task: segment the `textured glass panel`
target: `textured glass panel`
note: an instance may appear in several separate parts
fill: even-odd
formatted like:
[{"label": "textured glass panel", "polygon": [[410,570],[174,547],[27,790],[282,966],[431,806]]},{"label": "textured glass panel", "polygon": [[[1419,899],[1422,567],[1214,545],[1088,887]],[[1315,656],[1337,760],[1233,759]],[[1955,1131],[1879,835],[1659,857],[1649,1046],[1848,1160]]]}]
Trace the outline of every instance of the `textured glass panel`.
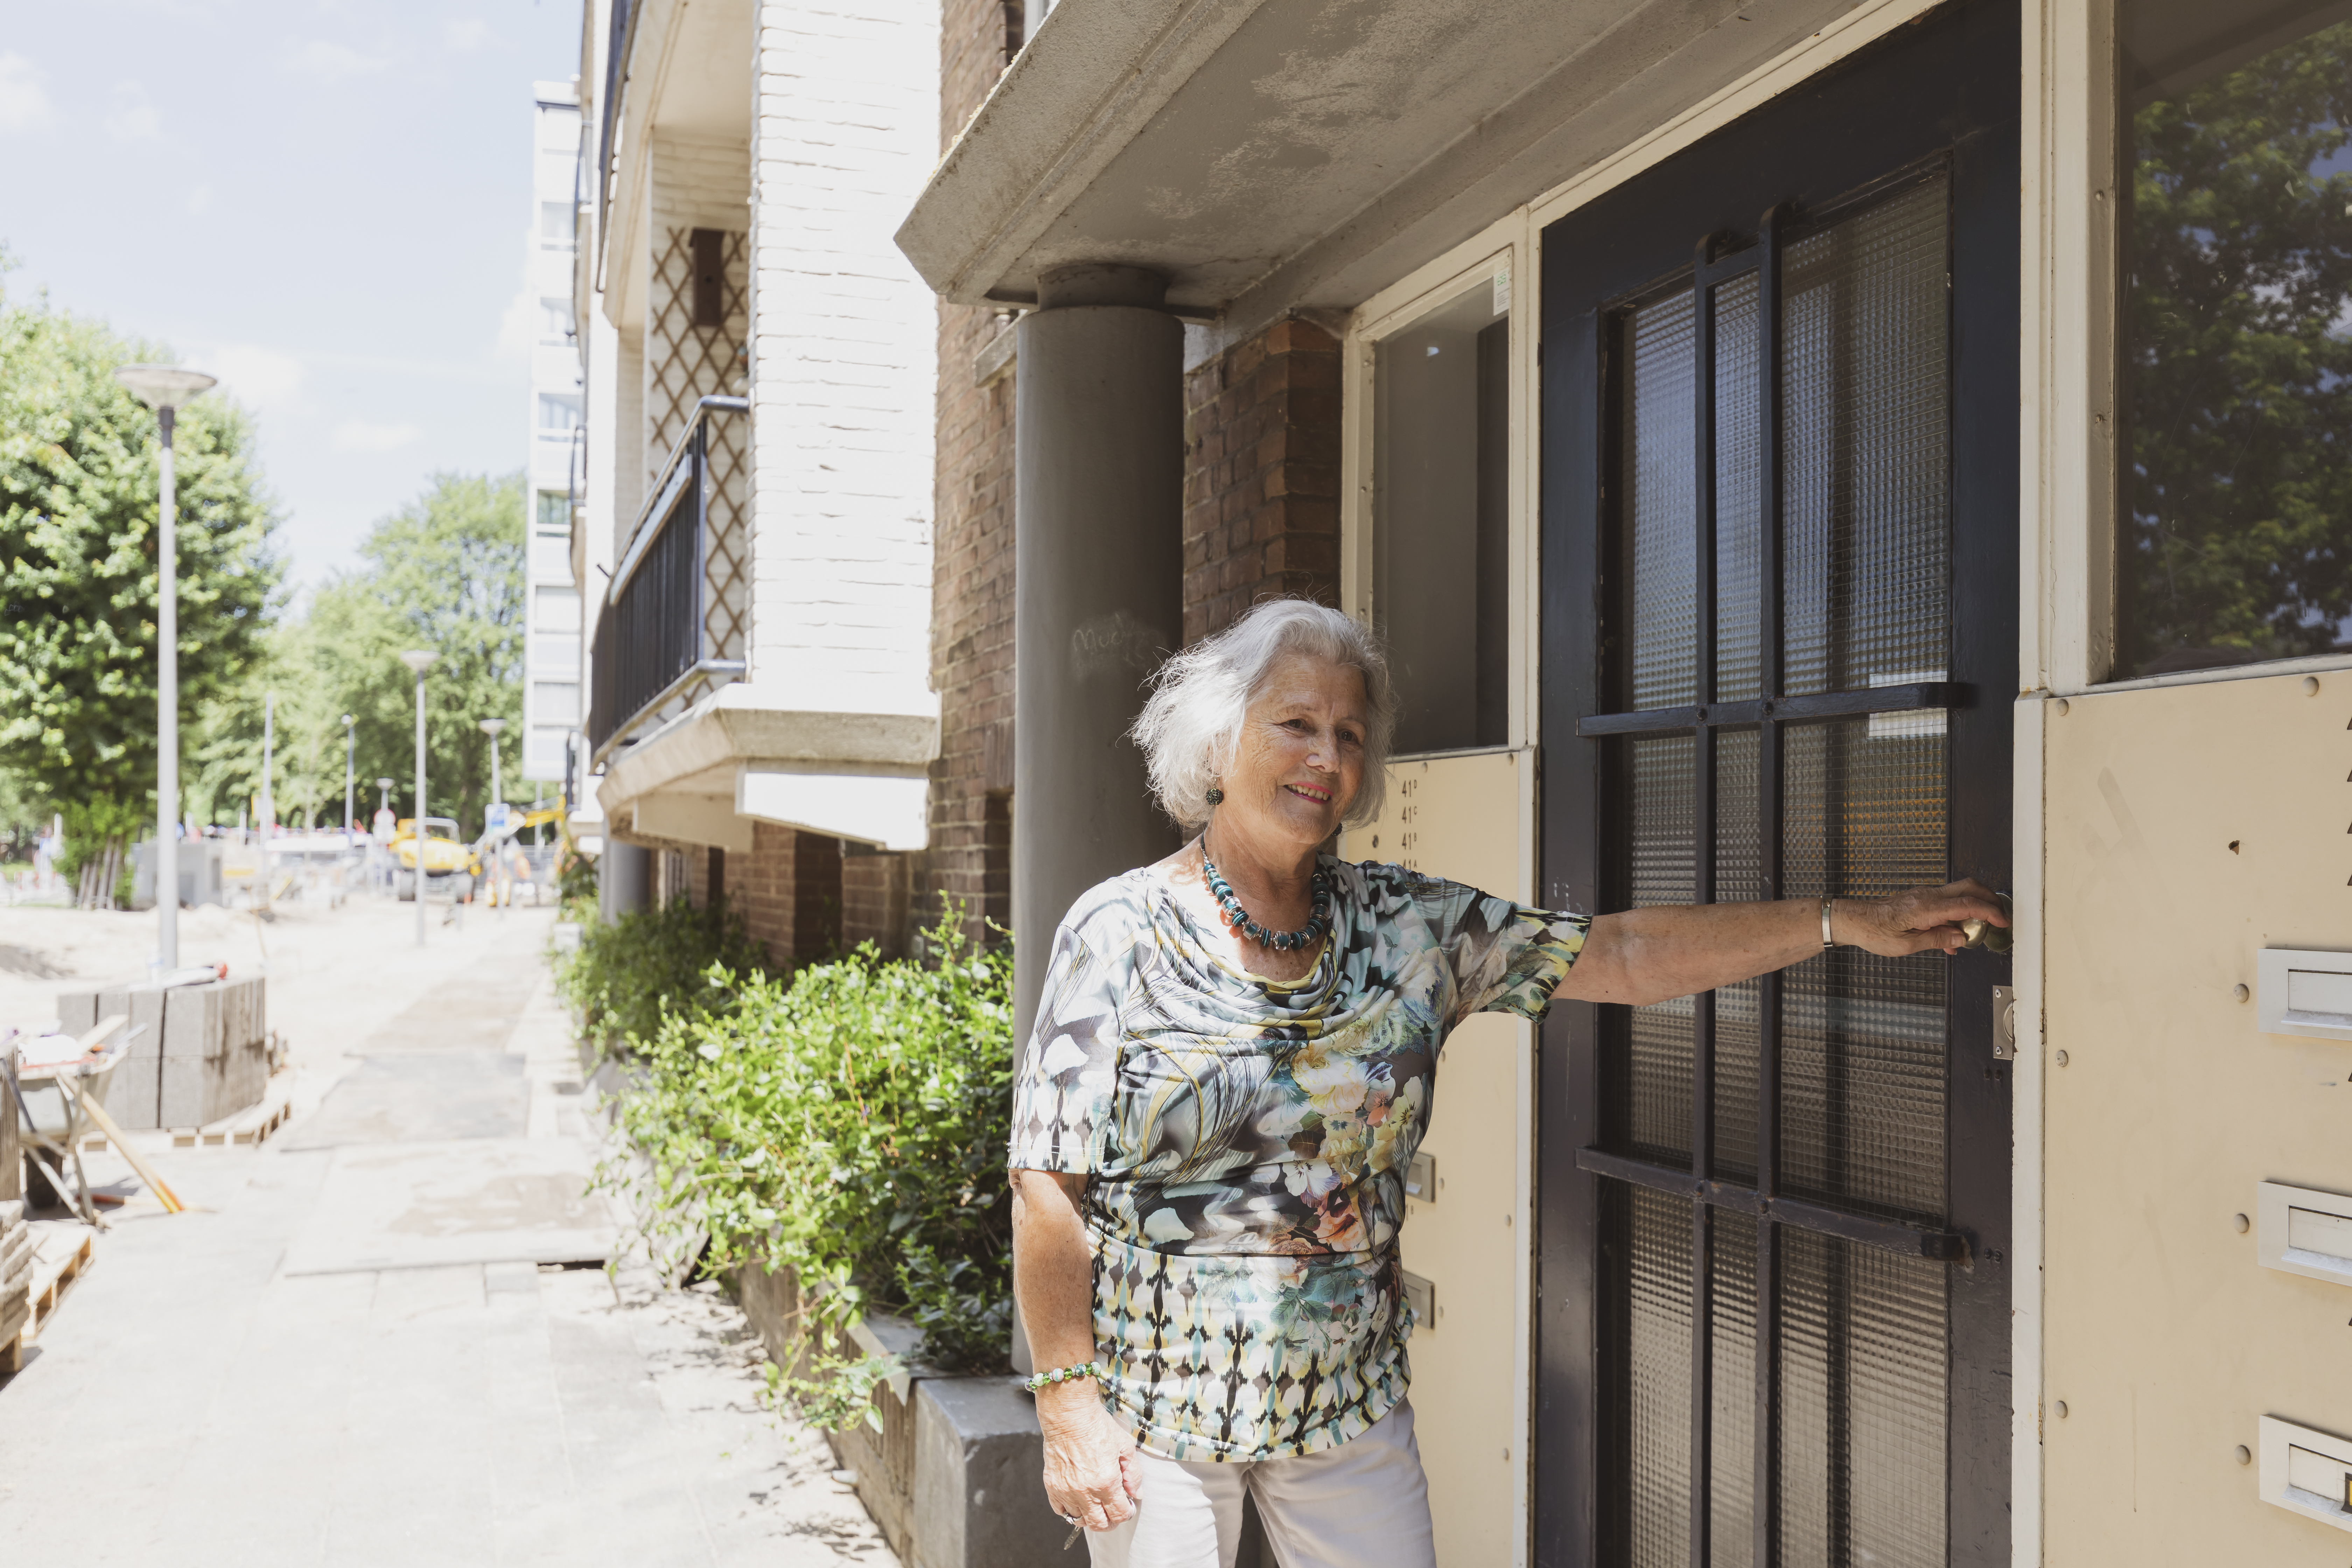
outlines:
[{"label": "textured glass panel", "polygon": [[[1784,1190],[1845,1200],[1885,1211],[1940,1215],[1944,1206],[1946,964],[1934,959],[1885,959],[1842,947],[1786,971],[1782,1020],[1781,1178]],[[1874,734],[1869,721],[1790,727],[1784,731],[1786,795],[1783,847],[1786,892],[1794,897],[1870,896],[1944,880],[1947,855],[1945,738],[1941,732]]]},{"label": "textured glass panel", "polygon": [[1749,700],[1760,695],[1759,649],[1761,612],[1759,413],[1759,277],[1750,271],[1714,289],[1715,342],[1714,397],[1717,528],[1717,664],[1716,700]]},{"label": "textured glass panel", "polygon": [[[1759,1068],[1760,986],[1752,979],[1716,990],[1716,1132],[1714,1156],[1717,1175],[1745,1181],[1754,1176],[1755,1099]],[[1721,902],[1752,901],[1761,897],[1758,813],[1759,734],[1753,730],[1718,731],[1716,742],[1717,799],[1716,897]]]},{"label": "textured glass panel", "polygon": [[[1632,905],[1686,904],[1694,899],[1694,738],[1683,735],[1633,738],[1630,742],[1633,804]],[[1687,1158],[1692,1124],[1693,1005],[1688,997],[1632,1009],[1625,1079],[1628,1097],[1625,1134],[1633,1150],[1663,1157]]]},{"label": "textured glass panel", "polygon": [[1851,1563],[1923,1568],[1945,1563],[1947,1349],[1946,1267],[1782,1226],[1780,1236],[1780,1559],[1783,1568],[1847,1568]]},{"label": "textured glass panel", "polygon": [[1756,1374],[1755,1222],[1751,1217],[1717,1207],[1714,1212],[1711,1342],[1713,1347],[1710,1437],[1710,1568],[1747,1568],[1752,1562],[1753,1436]]},{"label": "textured glass panel", "polygon": [[2118,7],[2129,113],[2124,375],[2125,505],[2118,531],[2119,677],[2143,676],[2340,650],[2352,637],[2352,468],[2344,448],[2352,422],[2352,30],[2340,6],[2242,0],[2127,0]]},{"label": "textured glass panel", "polygon": [[1374,611],[1388,645],[1398,710],[1393,746],[1400,753],[1500,744],[1507,739],[1508,319],[1493,309],[1495,291],[1485,281],[1379,342],[1375,349]]},{"label": "textured glass panel", "polygon": [[1639,710],[1692,702],[1696,692],[1695,462],[1693,304],[1686,289],[1633,312],[1627,329],[1629,355],[1624,396],[1624,526],[1632,586],[1632,708]]},{"label": "textured glass panel", "polygon": [[1690,1464],[1692,1207],[1688,1201],[1635,1187],[1630,1191],[1628,1373],[1630,1394],[1627,1431],[1630,1465],[1629,1559],[1634,1568],[1688,1568]]},{"label": "textured glass panel", "polygon": [[1948,568],[1947,191],[1940,178],[1915,186],[1793,243],[1784,251],[1783,305],[1785,677],[1789,692],[1805,693],[1941,679],[1946,664]]}]

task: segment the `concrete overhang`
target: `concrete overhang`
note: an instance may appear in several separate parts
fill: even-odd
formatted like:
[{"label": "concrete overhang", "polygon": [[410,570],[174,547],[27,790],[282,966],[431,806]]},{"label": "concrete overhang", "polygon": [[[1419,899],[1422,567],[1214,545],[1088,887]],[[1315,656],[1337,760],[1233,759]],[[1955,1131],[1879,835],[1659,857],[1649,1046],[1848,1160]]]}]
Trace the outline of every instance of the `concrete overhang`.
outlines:
[{"label": "concrete overhang", "polygon": [[1853,0],[1061,0],[950,148],[896,237],[933,289],[958,303],[1034,303],[1040,271],[1079,262],[1120,262],[1168,275],[1171,309],[1219,320],[1214,336],[1231,341],[1297,308],[1351,309],[1381,287],[1791,49],[1859,5]]},{"label": "concrete overhang", "polygon": [[614,130],[612,198],[593,276],[604,292],[606,315],[617,326],[627,326],[642,313],[645,280],[635,264],[648,248],[642,229],[653,221],[648,208],[648,157],[652,138],[658,133],[705,142],[749,145],[754,93],[753,63],[758,57],[754,0],[641,0],[625,71],[618,121]]},{"label": "concrete overhang", "polygon": [[736,849],[749,848],[751,820],[831,835],[885,850],[919,849],[927,845],[929,764],[939,752],[940,722],[937,713],[835,712],[787,708],[752,684],[724,685],[613,760],[595,795],[606,816],[642,834]]}]

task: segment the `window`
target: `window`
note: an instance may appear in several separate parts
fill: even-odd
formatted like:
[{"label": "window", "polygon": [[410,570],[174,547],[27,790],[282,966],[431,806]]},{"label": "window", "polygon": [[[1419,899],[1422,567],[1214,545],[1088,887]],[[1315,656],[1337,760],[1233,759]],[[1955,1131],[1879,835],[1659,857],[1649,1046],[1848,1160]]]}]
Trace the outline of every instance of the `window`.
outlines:
[{"label": "window", "polygon": [[551,249],[571,249],[576,242],[576,208],[570,200],[541,203],[540,206],[540,237],[542,247]]},{"label": "window", "polygon": [[579,697],[580,688],[576,682],[558,682],[540,681],[532,685],[532,721],[534,725],[576,726],[580,718]]},{"label": "window", "polygon": [[2117,577],[2117,679],[2352,650],[2352,26],[2338,5],[2266,2],[2218,6],[2208,0],[2126,0],[2120,9],[2124,162],[2120,492]]},{"label": "window", "polygon": [[566,434],[579,427],[583,422],[581,396],[576,394],[542,394],[538,395],[538,422],[541,431]]},{"label": "window", "polygon": [[578,633],[581,624],[581,606],[579,592],[571,587],[541,586],[533,590],[533,630],[553,633]]},{"label": "window", "polygon": [[535,527],[544,532],[561,531],[568,540],[571,524],[571,499],[568,493],[551,490],[539,490],[536,496]]},{"label": "window", "polygon": [[1375,345],[1373,611],[1390,648],[1399,709],[1394,748],[1405,753],[1500,745],[1507,742],[1509,325],[1507,281],[1500,277],[1479,284]]},{"label": "window", "polygon": [[537,580],[569,581],[572,574],[569,534],[536,533],[530,542],[529,561],[530,575]]},{"label": "window", "polygon": [[568,345],[573,342],[575,331],[571,301],[568,298],[544,297],[541,300],[541,342],[551,344]]}]

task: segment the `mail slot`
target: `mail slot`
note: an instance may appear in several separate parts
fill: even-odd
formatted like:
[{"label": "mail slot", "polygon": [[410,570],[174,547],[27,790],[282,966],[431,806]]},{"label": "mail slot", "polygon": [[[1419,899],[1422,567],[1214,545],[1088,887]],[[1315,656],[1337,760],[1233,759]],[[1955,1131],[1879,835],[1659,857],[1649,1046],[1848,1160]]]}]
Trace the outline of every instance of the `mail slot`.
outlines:
[{"label": "mail slot", "polygon": [[2265,1415],[2260,1420],[2260,1489],[2264,1501],[2352,1533],[2352,1443],[2329,1434]]},{"label": "mail slot", "polygon": [[2352,1041],[2352,953],[2304,950],[2264,949],[2257,954],[2260,1027],[2265,1032]]},{"label": "mail slot", "polygon": [[2264,1267],[2352,1287],[2352,1196],[2264,1181],[2258,1185],[2256,1207],[2258,1228],[2258,1259]]}]

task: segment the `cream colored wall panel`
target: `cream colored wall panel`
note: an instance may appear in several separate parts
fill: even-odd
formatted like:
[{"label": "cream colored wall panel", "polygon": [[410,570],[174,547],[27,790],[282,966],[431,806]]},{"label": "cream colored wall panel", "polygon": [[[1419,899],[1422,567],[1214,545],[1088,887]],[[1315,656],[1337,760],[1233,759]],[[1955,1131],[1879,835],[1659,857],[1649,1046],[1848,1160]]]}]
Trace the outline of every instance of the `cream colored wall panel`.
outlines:
[{"label": "cream colored wall panel", "polygon": [[2262,1267],[2255,1215],[2261,1183],[2352,1192],[2352,1044],[2261,1033],[2252,995],[2263,948],[2352,950],[2352,679],[2286,676],[2072,698],[2044,706],[2048,815],[2045,869],[2046,1330],[2042,1406],[2044,1561],[2054,1568],[2111,1563],[2344,1568],[2344,1535],[2262,1500],[2256,1454],[2265,1415],[2337,1433],[2352,1432],[2352,1299],[2343,1285]]},{"label": "cream colored wall panel", "polygon": [[[1454,1031],[1441,1059],[1432,1120],[1421,1149],[1433,1158],[1439,1187],[1432,1201],[1410,1201],[1401,1243],[1404,1268],[1433,1284],[1437,1320],[1419,1325],[1410,1345],[1417,1438],[1429,1479],[1439,1562],[1445,1568],[1486,1568],[1515,1562],[1522,1546],[1527,1318],[1526,1255],[1528,1108],[1524,1068],[1532,1031],[1507,1015],[1481,1015]],[[1534,764],[1531,754],[1503,750],[1395,763],[1381,818],[1341,837],[1344,859],[1390,861],[1507,897],[1526,898]]]}]

